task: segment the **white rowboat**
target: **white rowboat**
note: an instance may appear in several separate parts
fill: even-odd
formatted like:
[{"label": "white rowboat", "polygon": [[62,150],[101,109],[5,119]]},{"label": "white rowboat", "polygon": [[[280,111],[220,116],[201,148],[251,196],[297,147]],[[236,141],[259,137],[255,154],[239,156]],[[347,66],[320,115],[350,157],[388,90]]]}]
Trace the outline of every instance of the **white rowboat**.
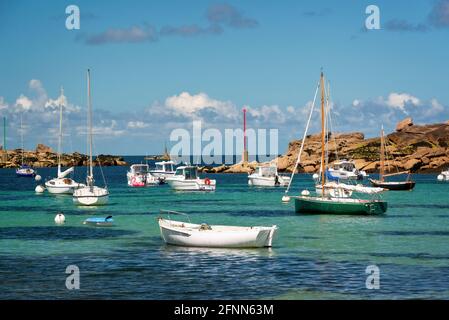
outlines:
[{"label": "white rowboat", "polygon": [[248,248],[271,247],[274,236],[278,228],[274,225],[271,227],[255,226],[251,227],[231,226],[200,224],[196,224],[166,219],[159,217],[158,221],[162,238],[167,244],[174,245],[192,247],[231,248]]}]

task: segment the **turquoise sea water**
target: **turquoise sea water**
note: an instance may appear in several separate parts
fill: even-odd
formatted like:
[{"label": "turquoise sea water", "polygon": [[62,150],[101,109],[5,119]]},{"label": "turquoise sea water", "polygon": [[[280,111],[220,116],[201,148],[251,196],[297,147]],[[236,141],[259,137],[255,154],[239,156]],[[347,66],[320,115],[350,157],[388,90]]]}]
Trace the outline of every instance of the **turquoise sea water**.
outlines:
[{"label": "turquoise sea water", "polygon": [[[390,192],[385,195],[389,208],[385,216],[363,217],[294,214],[293,203],[284,204],[280,201],[284,189],[273,188],[263,189],[248,187],[246,175],[206,175],[217,180],[217,190],[213,193],[181,193],[172,191],[167,185],[147,188],[129,188],[126,183],[126,167],[104,167],[111,195],[109,205],[96,208],[80,208],[73,205],[71,196],[36,195],[34,179],[16,178],[13,170],[0,169],[0,299],[260,299],[368,299],[449,298],[449,184],[436,182],[436,175],[414,175],[417,185],[413,192]],[[190,214],[193,222],[215,224],[248,225],[278,225],[279,231],[272,249],[216,249],[184,248],[165,245],[160,237],[156,219],[160,209],[178,210]],[[88,217],[113,215],[116,226],[111,228],[96,228],[82,225],[82,221]],[[366,277],[365,270],[368,265],[377,265],[380,269],[380,290],[368,290],[365,285]],[[65,268],[73,263],[80,268],[80,290],[67,290]],[[310,175],[297,175],[292,189],[296,192],[313,186]],[[58,211],[63,211],[66,217],[65,226],[56,226],[53,219]],[[43,178],[54,174],[55,168],[38,169]],[[85,172],[85,168],[77,168],[76,176],[80,182]]]}]

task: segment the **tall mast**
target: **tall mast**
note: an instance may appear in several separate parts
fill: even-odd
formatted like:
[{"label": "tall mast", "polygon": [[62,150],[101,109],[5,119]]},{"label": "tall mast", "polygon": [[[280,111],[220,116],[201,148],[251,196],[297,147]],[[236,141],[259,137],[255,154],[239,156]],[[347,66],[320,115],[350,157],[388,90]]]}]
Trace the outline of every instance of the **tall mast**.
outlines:
[{"label": "tall mast", "polygon": [[385,154],[384,135],[384,131],[383,126],[382,124],[381,133],[381,140],[380,159],[380,181],[384,182],[384,162]]},{"label": "tall mast", "polygon": [[59,104],[60,109],[59,112],[59,130],[58,149],[58,178],[61,173],[61,165],[62,139],[63,135],[62,130],[62,115],[63,109],[62,111],[63,105],[61,99],[63,99],[63,94],[64,92],[62,86],[61,88],[61,92]]},{"label": "tall mast", "polygon": [[89,183],[93,183],[93,173],[92,154],[92,142],[93,144],[92,137],[92,113],[91,98],[90,77],[90,69],[88,69],[87,72],[88,92],[88,117],[89,137],[89,166]]},{"label": "tall mast", "polygon": [[325,162],[324,164],[325,158],[325,113],[324,106],[325,102],[324,75],[322,71],[321,73],[320,83],[321,91],[321,128],[322,126],[321,135],[321,174],[322,194],[324,197],[325,193],[324,186],[325,182]]},{"label": "tall mast", "polygon": [[4,115],[3,120],[3,162],[7,163],[7,158],[6,141],[6,118]]},{"label": "tall mast", "polygon": [[23,116],[22,113],[20,119],[21,123],[20,127],[21,135],[21,164],[23,167],[24,161],[24,150],[23,133]]}]

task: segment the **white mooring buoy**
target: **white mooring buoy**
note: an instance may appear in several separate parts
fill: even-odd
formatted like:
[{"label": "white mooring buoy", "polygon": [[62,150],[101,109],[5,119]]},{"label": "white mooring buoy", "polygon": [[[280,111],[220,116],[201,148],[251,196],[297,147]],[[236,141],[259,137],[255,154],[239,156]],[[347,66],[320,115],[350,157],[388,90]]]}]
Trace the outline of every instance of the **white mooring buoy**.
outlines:
[{"label": "white mooring buoy", "polygon": [[282,198],[282,202],[289,202],[290,201],[290,197],[286,195],[285,194]]},{"label": "white mooring buoy", "polygon": [[64,214],[60,213],[58,213],[55,217],[54,221],[55,221],[56,224],[60,225],[65,223],[65,218]]},{"label": "white mooring buoy", "polygon": [[444,176],[441,174],[437,176],[438,181],[443,181],[444,180]]},{"label": "white mooring buoy", "polygon": [[41,185],[37,185],[35,188],[35,192],[38,193],[43,193],[45,191],[45,187]]},{"label": "white mooring buoy", "polygon": [[307,190],[303,190],[301,193],[302,196],[309,196],[310,194],[311,193]]},{"label": "white mooring buoy", "polygon": [[35,177],[35,181],[40,181],[41,180],[41,176],[40,175],[36,175]]}]

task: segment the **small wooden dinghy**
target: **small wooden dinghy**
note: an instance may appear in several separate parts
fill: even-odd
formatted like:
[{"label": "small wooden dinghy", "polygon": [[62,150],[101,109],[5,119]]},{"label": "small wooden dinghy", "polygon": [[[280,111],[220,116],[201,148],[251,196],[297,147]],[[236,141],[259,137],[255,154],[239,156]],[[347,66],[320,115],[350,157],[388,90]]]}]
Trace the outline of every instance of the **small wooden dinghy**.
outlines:
[{"label": "small wooden dinghy", "polygon": [[[248,248],[271,247],[274,236],[278,228],[274,225],[270,227],[255,226],[251,227],[229,226],[218,225],[198,224],[189,223],[169,219],[165,219],[159,216],[158,221],[162,238],[168,244],[173,245],[195,247],[226,248]],[[160,213],[173,214],[178,214],[187,216],[186,214],[174,211],[164,211]]]},{"label": "small wooden dinghy", "polygon": [[103,227],[113,226],[113,222],[112,216],[109,216],[105,218],[103,217],[92,217],[87,219],[82,223],[86,225],[97,226],[105,226]]}]

